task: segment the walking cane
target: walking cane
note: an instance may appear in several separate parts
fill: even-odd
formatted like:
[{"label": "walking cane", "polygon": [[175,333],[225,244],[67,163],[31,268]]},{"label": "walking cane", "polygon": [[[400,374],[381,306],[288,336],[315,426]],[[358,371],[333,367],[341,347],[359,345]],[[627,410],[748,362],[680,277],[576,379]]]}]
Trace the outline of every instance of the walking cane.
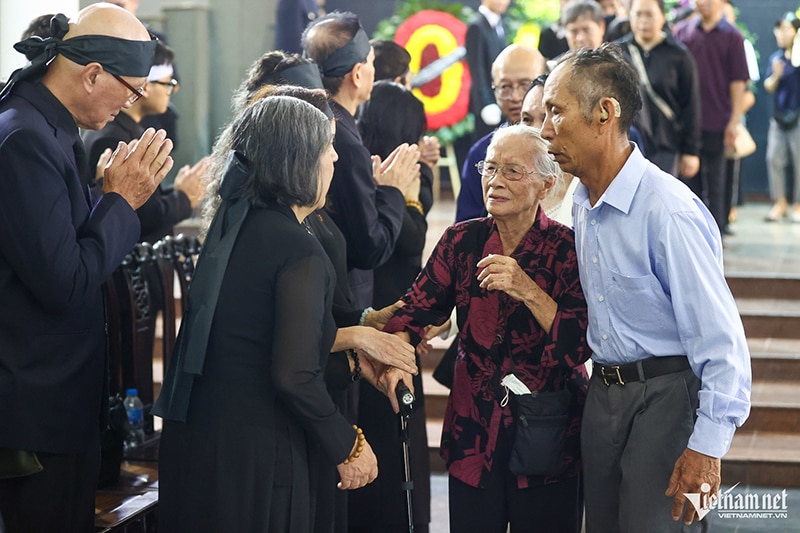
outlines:
[{"label": "walking cane", "polygon": [[406,493],[408,528],[409,533],[414,533],[414,522],[412,498],[413,484],[411,477],[411,472],[409,450],[409,440],[408,421],[411,415],[415,398],[413,394],[401,380],[397,385],[395,391],[399,407],[400,426],[404,468],[404,480],[401,486],[402,490]]}]

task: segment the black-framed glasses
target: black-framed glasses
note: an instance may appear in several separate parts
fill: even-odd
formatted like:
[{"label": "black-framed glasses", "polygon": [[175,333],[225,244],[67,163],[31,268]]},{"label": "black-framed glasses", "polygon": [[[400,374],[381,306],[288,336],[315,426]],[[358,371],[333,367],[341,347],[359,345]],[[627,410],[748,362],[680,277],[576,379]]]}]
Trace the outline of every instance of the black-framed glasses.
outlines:
[{"label": "black-framed glasses", "polygon": [[492,86],[493,90],[497,98],[506,100],[512,98],[515,93],[523,97],[530,87],[532,80],[524,80],[516,84],[508,83],[501,83],[500,85]]},{"label": "black-framed glasses", "polygon": [[130,105],[134,103],[144,96],[142,89],[137,89],[123,79],[119,76],[115,74],[111,74],[115,79],[127,88],[133,93],[128,99],[127,101]]},{"label": "black-framed glasses", "polygon": [[173,78],[168,82],[158,81],[158,80],[149,82],[156,84],[164,86],[166,89],[167,95],[172,95],[178,86],[178,81]]},{"label": "black-framed glasses", "polygon": [[495,177],[499,172],[507,179],[511,181],[517,181],[530,174],[540,174],[536,171],[530,171],[519,165],[514,164],[500,165],[493,162],[481,160],[475,166],[479,173],[483,176],[489,178]]}]

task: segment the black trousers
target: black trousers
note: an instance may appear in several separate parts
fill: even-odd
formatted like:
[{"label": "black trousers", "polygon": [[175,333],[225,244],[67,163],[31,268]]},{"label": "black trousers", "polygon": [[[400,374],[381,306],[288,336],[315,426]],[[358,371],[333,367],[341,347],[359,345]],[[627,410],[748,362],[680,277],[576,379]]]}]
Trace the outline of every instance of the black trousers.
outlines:
[{"label": "black trousers", "polygon": [[700,155],[700,170],[693,179],[683,180],[698,197],[705,203],[715,220],[721,233],[723,232],[727,224],[728,212],[726,208],[726,200],[727,190],[726,185],[724,132],[718,132],[702,131],[702,147]]},{"label": "black trousers", "polygon": [[576,533],[580,531],[583,512],[583,500],[580,476],[552,484],[521,489],[516,487],[516,477],[507,468],[510,452],[510,442],[504,431],[500,430],[493,466],[487,486],[483,488],[472,487],[451,476],[449,478],[449,516],[451,533],[506,533],[509,523],[511,533]]},{"label": "black trousers", "polygon": [[98,478],[100,461],[99,434],[90,452],[75,454],[60,454],[36,453],[44,470],[34,475],[9,479],[0,479],[0,517],[5,525],[5,533],[87,533],[95,531],[94,522],[95,494]]}]

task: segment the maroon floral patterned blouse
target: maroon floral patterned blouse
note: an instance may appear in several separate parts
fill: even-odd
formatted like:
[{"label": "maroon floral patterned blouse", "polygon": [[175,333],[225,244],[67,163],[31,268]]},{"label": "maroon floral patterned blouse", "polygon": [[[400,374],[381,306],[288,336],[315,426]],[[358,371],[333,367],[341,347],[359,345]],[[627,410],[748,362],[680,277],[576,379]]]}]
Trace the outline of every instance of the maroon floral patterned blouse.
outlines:
[{"label": "maroon floral patterned blouse", "polygon": [[586,339],[587,309],[579,278],[573,234],[570,229],[548,218],[540,208],[535,222],[512,255],[530,277],[556,301],[558,308],[550,333],[544,331],[527,307],[502,292],[481,289],[477,277],[479,260],[487,255],[503,253],[500,237],[492,218],[474,219],[451,226],[440,239],[427,264],[403,299],[405,304],[385,326],[387,332],[408,331],[416,343],[427,324],[443,324],[455,306],[459,328],[458,349],[453,386],[449,398],[443,426],[441,454],[452,476],[474,487],[485,487],[486,477],[493,467],[507,468],[507,464],[493,466],[493,455],[501,425],[513,433],[513,417],[509,406],[500,407],[506,390],[499,383],[505,375],[512,372],[533,391],[553,391],[568,387],[574,392],[565,455],[566,468],[560,476],[548,478],[518,476],[518,487],[546,484],[580,473],[580,422],[588,379],[583,363],[591,356]]}]

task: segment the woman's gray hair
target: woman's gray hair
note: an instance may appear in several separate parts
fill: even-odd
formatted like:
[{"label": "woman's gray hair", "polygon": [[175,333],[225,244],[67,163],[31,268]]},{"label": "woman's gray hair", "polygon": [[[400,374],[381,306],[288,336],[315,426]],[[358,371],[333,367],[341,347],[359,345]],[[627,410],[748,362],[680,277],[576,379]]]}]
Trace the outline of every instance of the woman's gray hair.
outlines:
[{"label": "woman's gray hair", "polygon": [[[229,127],[230,139],[225,143],[218,143],[212,155],[214,168],[223,168],[229,150],[236,150],[244,154],[250,165],[250,174],[237,196],[255,205],[274,203],[290,206],[313,206],[319,198],[319,173],[321,159],[332,139],[330,121],[322,112],[312,105],[296,98],[281,96],[274,96],[261,99],[240,112]],[[205,217],[213,217],[214,212],[206,212]]]},{"label": "woman's gray hair", "polygon": [[504,139],[511,136],[520,136],[532,142],[537,149],[526,155],[528,155],[532,163],[532,169],[543,179],[553,177],[556,183],[563,180],[563,175],[560,167],[547,151],[547,144],[540,135],[540,130],[536,128],[522,124],[517,124],[498,129],[493,135],[487,150],[491,149]]}]

